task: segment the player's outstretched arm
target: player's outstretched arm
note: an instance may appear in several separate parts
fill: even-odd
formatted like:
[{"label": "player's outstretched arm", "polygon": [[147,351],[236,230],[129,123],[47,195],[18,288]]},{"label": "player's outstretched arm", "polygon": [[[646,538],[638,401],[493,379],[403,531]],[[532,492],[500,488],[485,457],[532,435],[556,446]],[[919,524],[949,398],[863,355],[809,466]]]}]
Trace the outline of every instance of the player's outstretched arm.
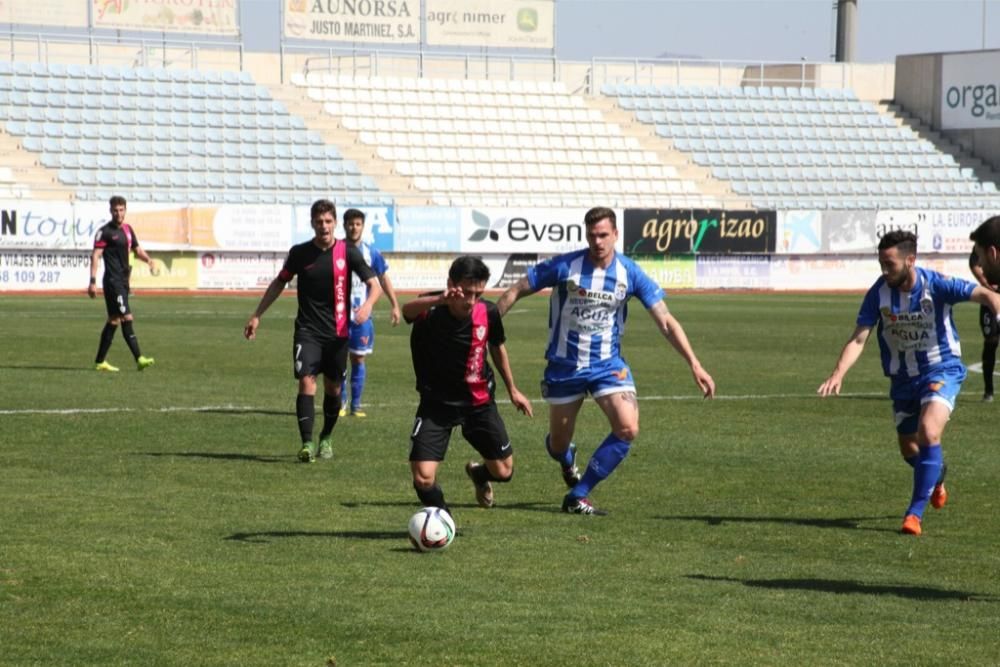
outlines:
[{"label": "player's outstretched arm", "polygon": [[970,300],[985,306],[993,312],[995,318],[1000,322],[1000,295],[987,286],[978,285],[973,291],[970,297]]},{"label": "player's outstretched arm", "polygon": [[691,370],[693,378],[705,398],[713,398],[715,394],[715,384],[713,378],[700,364],[680,323],[669,311],[664,303],[660,301],[653,305],[648,311],[661,333],[671,345],[688,364]]},{"label": "player's outstretched arm", "polygon": [[509,394],[512,404],[521,412],[531,417],[533,413],[531,402],[519,391],[515,385],[505,345],[502,344],[498,346],[489,346],[490,354],[498,373],[501,377]]},{"label": "player's outstretched arm", "polygon": [[372,310],[376,301],[381,297],[382,291],[377,278],[373,277],[366,281],[368,289],[368,296],[365,302],[361,304],[354,314],[354,321],[358,324],[362,324],[370,318]]},{"label": "player's outstretched arm", "polygon": [[497,305],[500,316],[503,317],[513,306],[520,298],[533,294],[536,290],[532,289],[528,280],[527,276],[522,276],[517,282],[505,291],[497,301]]},{"label": "player's outstretched arm", "polygon": [[831,374],[820,386],[816,391],[820,396],[825,397],[832,394],[839,395],[844,377],[863,352],[864,346],[873,327],[865,325],[858,325],[845,345]]},{"label": "player's outstretched arm", "polygon": [[401,316],[400,306],[392,282],[386,270],[379,278],[379,282],[383,291],[389,300],[391,305],[390,318],[391,323],[394,327],[399,324]]},{"label": "player's outstretched arm", "polygon": [[287,284],[277,276],[269,285],[254,312],[249,319],[244,329],[244,337],[252,341],[255,337],[256,331],[259,326],[259,320],[275,300],[279,297]]}]

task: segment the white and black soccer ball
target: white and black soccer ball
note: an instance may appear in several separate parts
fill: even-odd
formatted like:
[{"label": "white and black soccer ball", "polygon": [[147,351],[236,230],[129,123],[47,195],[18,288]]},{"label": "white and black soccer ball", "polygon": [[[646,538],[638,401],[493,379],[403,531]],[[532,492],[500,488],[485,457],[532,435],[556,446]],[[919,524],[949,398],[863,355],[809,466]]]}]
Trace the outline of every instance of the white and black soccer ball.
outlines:
[{"label": "white and black soccer ball", "polygon": [[422,552],[443,550],[450,545],[454,538],[456,530],[454,521],[450,515],[445,509],[434,507],[424,507],[410,518],[408,528],[410,542],[417,549]]}]

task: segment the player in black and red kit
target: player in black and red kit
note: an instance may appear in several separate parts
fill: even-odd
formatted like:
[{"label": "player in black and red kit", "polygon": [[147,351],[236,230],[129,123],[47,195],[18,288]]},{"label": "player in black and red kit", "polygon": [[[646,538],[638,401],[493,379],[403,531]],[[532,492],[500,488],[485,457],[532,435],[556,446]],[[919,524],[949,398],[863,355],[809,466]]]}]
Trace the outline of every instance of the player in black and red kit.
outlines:
[{"label": "player in black and red kit", "polygon": [[[980,305],[980,325],[984,339],[981,359],[984,378],[984,389],[983,402],[990,402],[994,401],[994,387],[993,374],[995,369],[997,350],[1000,343],[1000,324],[992,312],[986,306]],[[969,266],[971,271],[979,284],[992,291],[997,291],[997,286],[990,283],[981,266],[979,258],[974,249],[969,258]]]},{"label": "player in black and red kit", "polygon": [[313,441],[315,413],[316,376],[322,373],[324,377],[324,424],[320,434],[318,453],[321,458],[332,458],[331,434],[338,418],[341,405],[341,384],[346,368],[349,338],[351,274],[357,274],[368,286],[368,297],[353,315],[357,323],[365,322],[381,292],[377,277],[365,262],[359,250],[342,241],[335,240],[333,235],[336,224],[336,206],[330,201],[320,199],[312,205],[310,215],[315,238],[292,247],[279,274],[269,285],[255,311],[245,326],[244,334],[247,339],[254,340],[260,318],[277,298],[294,276],[298,276],[297,292],[298,306],[293,343],[294,374],[298,382],[296,412],[302,444],[298,457],[301,462],[316,461],[317,448]]},{"label": "player in black and red kit", "polygon": [[479,505],[487,509],[495,504],[491,482],[508,482],[514,472],[511,444],[494,399],[495,380],[486,356],[487,348],[515,407],[525,414],[532,416],[532,404],[515,386],[505,346],[505,333],[496,305],[481,298],[490,274],[489,269],[478,257],[463,256],[455,260],[449,270],[448,285],[446,291],[423,295],[402,307],[403,318],[411,325],[411,353],[420,400],[411,437],[410,462],[414,488],[422,505],[447,508],[443,492],[436,479],[437,470],[446,453],[453,428],[461,425],[463,437],[483,456],[483,463],[469,462],[465,471],[474,484]]},{"label": "player in black and red kit", "polygon": [[120,324],[124,338],[136,361],[137,369],[141,371],[155,363],[153,358],[142,356],[132,325],[133,317],[129,304],[130,253],[134,251],[137,257],[149,265],[151,273],[156,274],[152,259],[140,245],[132,227],[125,223],[127,203],[124,197],[114,196],[109,199],[111,221],[102,226],[96,233],[91,257],[89,282],[87,293],[90,298],[96,298],[96,279],[99,260],[103,259],[104,269],[102,284],[108,318],[101,335],[94,366],[98,371],[115,372],[120,370],[105,360],[117,329]]}]

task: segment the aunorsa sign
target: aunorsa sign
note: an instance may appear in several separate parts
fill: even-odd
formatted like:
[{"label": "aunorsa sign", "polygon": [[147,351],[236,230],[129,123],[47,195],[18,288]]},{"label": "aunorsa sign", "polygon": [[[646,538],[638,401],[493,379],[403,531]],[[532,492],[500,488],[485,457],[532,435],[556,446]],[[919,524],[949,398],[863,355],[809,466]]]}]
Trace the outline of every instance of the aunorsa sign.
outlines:
[{"label": "aunorsa sign", "polygon": [[775,248],[776,212],[760,210],[686,209],[626,209],[624,215],[624,248],[627,255],[655,254],[738,253],[773,253]]}]

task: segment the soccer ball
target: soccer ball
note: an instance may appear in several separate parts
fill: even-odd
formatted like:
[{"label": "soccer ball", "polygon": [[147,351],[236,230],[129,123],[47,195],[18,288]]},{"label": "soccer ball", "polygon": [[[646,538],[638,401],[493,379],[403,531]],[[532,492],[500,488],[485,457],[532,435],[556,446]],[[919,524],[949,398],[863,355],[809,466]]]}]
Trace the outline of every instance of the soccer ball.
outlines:
[{"label": "soccer ball", "polygon": [[421,552],[442,550],[450,545],[454,538],[456,530],[454,521],[446,510],[434,507],[424,507],[410,518],[408,527],[410,543]]}]

